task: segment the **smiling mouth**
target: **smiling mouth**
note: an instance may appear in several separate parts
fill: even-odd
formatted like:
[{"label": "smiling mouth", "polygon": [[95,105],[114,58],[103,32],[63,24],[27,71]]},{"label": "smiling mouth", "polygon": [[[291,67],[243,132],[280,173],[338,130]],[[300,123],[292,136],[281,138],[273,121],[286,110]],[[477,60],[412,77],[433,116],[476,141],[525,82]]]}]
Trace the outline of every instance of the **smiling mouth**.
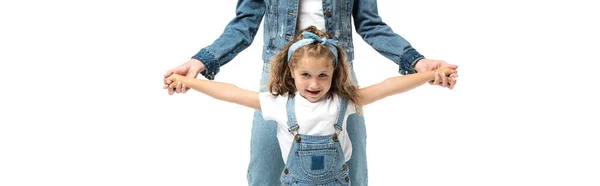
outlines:
[{"label": "smiling mouth", "polygon": [[321,92],[319,91],[315,91],[305,90],[311,94],[315,94],[315,95]]}]

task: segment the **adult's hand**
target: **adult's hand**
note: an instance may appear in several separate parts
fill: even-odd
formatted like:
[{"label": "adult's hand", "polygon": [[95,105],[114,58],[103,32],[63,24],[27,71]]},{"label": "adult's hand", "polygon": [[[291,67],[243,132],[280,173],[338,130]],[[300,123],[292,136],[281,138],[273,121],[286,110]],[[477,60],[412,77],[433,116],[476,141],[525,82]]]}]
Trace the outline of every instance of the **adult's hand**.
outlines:
[{"label": "adult's hand", "polygon": [[[164,74],[164,84],[163,88],[168,90],[169,95],[171,95],[175,93],[183,93],[188,92],[189,88],[185,86],[186,85],[179,82],[178,83],[178,84],[174,86],[170,85],[175,81],[173,81],[167,77],[171,76],[173,74],[177,74],[188,77],[197,78],[198,74],[203,71],[204,71],[206,67],[205,66],[202,61],[193,58],[179,66],[168,71]],[[171,87],[175,87],[176,88],[171,88]]]},{"label": "adult's hand", "polygon": [[[424,72],[437,70],[439,68],[443,66],[447,67],[451,69],[455,70],[459,67],[458,66],[453,64],[450,64],[442,60],[424,59],[420,59],[415,65],[415,70],[418,72]],[[450,89],[453,89],[456,84],[456,79],[454,79],[458,77],[458,72],[456,71],[457,72],[451,74],[447,74],[441,73],[437,75],[434,81],[429,82],[429,84],[443,86],[441,87],[446,87]]]}]

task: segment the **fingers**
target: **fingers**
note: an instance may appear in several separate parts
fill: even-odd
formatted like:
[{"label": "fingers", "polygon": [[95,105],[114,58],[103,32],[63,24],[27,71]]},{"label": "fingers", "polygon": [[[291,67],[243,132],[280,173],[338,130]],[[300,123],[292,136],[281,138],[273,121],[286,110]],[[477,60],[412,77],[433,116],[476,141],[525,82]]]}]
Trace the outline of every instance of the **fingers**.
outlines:
[{"label": "fingers", "polygon": [[171,77],[176,69],[176,68],[168,71],[164,74],[164,78],[163,80],[164,84],[163,88],[166,89],[168,89],[168,93],[169,95],[173,95],[174,94],[174,90],[171,86],[173,82],[169,77]]},{"label": "fingers", "polygon": [[178,81],[174,83],[175,85],[175,92],[180,93],[181,93],[182,83]]},{"label": "fingers", "polygon": [[459,73],[455,72],[449,75],[451,76],[449,77],[456,78],[458,77],[458,74]]},{"label": "fingers", "polygon": [[163,85],[163,89],[167,89],[168,90],[168,94],[171,95],[175,94],[174,93],[174,88],[171,86],[173,86],[172,82],[171,84],[167,84]]},{"label": "fingers", "polygon": [[458,77],[457,70],[453,69],[452,69],[449,67],[445,66],[438,69],[439,72],[444,73],[446,77]]},{"label": "fingers", "polygon": [[450,78],[450,84],[448,88],[451,90],[453,89],[456,84],[457,81],[455,81],[457,80],[451,77]]},{"label": "fingers", "polygon": [[164,74],[163,84],[164,82],[163,89],[167,89],[169,95],[173,95],[173,89],[171,87],[172,82],[173,82],[172,80],[167,77],[170,77],[172,74],[172,72],[170,71]]},{"label": "fingers", "polygon": [[436,72],[434,80],[429,82],[429,84],[433,85],[437,85],[443,87],[451,89],[453,89],[456,83],[456,81],[454,77],[450,77],[453,75],[451,74],[447,74],[444,72]]},{"label": "fingers", "polygon": [[180,86],[177,86],[181,88],[180,89],[178,92],[179,93],[186,93],[190,88],[185,85],[185,84],[180,82]]},{"label": "fingers", "polygon": [[449,84],[448,88],[453,89],[456,83],[456,78],[458,77],[458,73],[456,69],[452,70],[448,77],[450,81],[449,80]]},{"label": "fingers", "polygon": [[171,75],[173,74],[173,70],[171,70],[167,71],[164,75],[165,80],[167,78]]},{"label": "fingers", "polygon": [[458,65],[450,64],[446,64],[447,67],[455,70],[458,68]]},{"label": "fingers", "polygon": [[182,87],[181,90],[183,90],[179,93],[186,93],[189,89],[186,85],[182,83]]},{"label": "fingers", "polygon": [[451,85],[447,88],[453,89],[455,85],[457,80],[456,79],[458,76],[458,74],[456,70],[451,74],[449,76],[450,81],[451,79],[450,84]]},{"label": "fingers", "polygon": [[178,87],[180,90],[182,83],[183,82],[177,81],[172,81],[174,82],[169,85],[168,86],[169,95],[173,95],[175,93],[180,93],[180,91],[178,91]]},{"label": "fingers", "polygon": [[458,65],[446,63],[448,62],[441,60],[440,61],[439,60],[437,64],[438,66],[439,67],[444,66],[449,68],[452,69],[456,70],[458,67]]},{"label": "fingers", "polygon": [[444,72],[446,76],[446,77],[451,78],[451,77],[453,78],[458,77],[457,71],[456,70],[448,69]]},{"label": "fingers", "polygon": [[448,75],[445,75],[447,74],[443,72],[441,73],[436,73],[436,76],[437,84],[433,83],[436,85],[438,85],[444,87],[449,87],[450,85],[450,81]]},{"label": "fingers", "polygon": [[184,88],[182,89],[183,84],[180,82],[175,81],[171,78],[168,78],[175,74],[180,75],[188,75],[190,70],[190,66],[189,62],[187,62],[183,64],[166,72],[164,75],[164,84],[163,88],[169,89],[168,90],[169,95],[173,95],[175,93],[184,93],[181,91],[186,89]]},{"label": "fingers", "polygon": [[458,73],[456,72],[458,71],[454,69],[450,69],[448,73],[447,72],[448,76],[449,78],[450,76],[450,75]]},{"label": "fingers", "polygon": [[449,64],[444,61],[437,61],[434,66],[433,70],[437,70],[436,71],[435,79],[433,81],[429,82],[431,85],[437,85],[446,88],[452,89],[455,87],[456,83],[456,79],[458,76],[457,70],[458,66],[459,65]]},{"label": "fingers", "polygon": [[449,83],[448,85],[448,78],[444,72],[443,71],[440,75],[442,80],[441,82],[441,86],[444,87],[448,87]]},{"label": "fingers", "polygon": [[441,83],[440,78],[441,80],[440,74],[441,73],[437,72],[436,71],[434,81],[430,83],[434,85],[439,85]]},{"label": "fingers", "polygon": [[168,93],[169,95],[173,95],[174,93],[174,89],[172,88],[168,88]]},{"label": "fingers", "polygon": [[177,93],[183,93],[187,92],[188,89],[189,91],[189,88],[184,84],[180,81],[175,81],[171,86],[173,91]]},{"label": "fingers", "polygon": [[164,74],[164,78],[163,81],[164,79],[164,84],[171,84],[172,82],[173,81],[167,78],[173,74],[173,72],[171,71],[169,71]]}]

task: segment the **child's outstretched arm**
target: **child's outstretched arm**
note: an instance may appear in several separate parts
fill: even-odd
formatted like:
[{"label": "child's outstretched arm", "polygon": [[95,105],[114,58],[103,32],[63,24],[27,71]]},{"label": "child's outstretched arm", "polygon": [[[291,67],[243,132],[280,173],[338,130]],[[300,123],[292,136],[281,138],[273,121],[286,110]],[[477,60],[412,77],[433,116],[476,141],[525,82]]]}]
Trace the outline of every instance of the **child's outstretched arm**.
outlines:
[{"label": "child's outstretched arm", "polygon": [[188,87],[212,97],[220,100],[238,104],[249,107],[254,109],[261,110],[260,105],[258,92],[242,89],[232,84],[206,80],[197,79],[183,76],[176,74],[174,74],[167,78],[175,82],[170,85],[174,87],[179,83],[183,83]]},{"label": "child's outstretched arm", "polygon": [[415,88],[435,79],[437,74],[442,74],[447,76],[457,71],[446,67],[441,67],[434,71],[425,72],[389,78],[380,83],[375,84],[367,87],[362,88],[357,91],[359,97],[358,104],[362,106],[369,104],[382,99],[386,97],[401,93]]}]

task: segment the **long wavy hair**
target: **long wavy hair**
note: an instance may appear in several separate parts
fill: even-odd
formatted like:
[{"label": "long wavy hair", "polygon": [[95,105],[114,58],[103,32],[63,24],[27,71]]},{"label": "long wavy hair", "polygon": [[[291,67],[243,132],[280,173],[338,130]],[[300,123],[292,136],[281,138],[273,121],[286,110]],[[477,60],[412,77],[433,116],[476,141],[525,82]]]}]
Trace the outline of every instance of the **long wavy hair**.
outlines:
[{"label": "long wavy hair", "polygon": [[290,58],[290,62],[287,59],[288,50],[292,44],[300,40],[304,39],[302,32],[307,31],[315,34],[320,37],[332,38],[330,34],[322,31],[313,26],[309,26],[309,27],[299,31],[294,40],[285,45],[283,49],[276,54],[270,61],[270,70],[271,74],[267,89],[275,96],[284,95],[288,94],[291,97],[295,96],[295,92],[297,91],[292,75],[292,71],[296,66],[301,57],[309,56],[319,58],[329,59],[334,67],[334,71],[332,77],[332,85],[326,95],[327,100],[333,98],[333,94],[337,94],[339,96],[355,103],[355,109],[360,116],[361,114],[358,103],[357,105],[358,97],[357,91],[358,87],[351,79],[350,71],[345,52],[342,47],[336,46],[338,53],[338,64],[334,66],[335,60],[335,55],[324,45],[318,42],[312,43],[296,49]]}]

